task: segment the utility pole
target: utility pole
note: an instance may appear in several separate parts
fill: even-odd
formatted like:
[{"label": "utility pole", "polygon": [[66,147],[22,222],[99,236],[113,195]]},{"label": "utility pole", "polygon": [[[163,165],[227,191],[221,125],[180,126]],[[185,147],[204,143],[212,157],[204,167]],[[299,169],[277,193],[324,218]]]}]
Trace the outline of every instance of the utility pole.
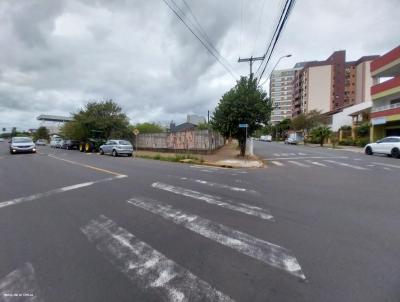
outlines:
[{"label": "utility pole", "polygon": [[240,56],[238,60],[239,63],[244,62],[249,62],[250,66],[250,79],[254,78],[253,77],[252,66],[254,61],[264,60],[265,58],[265,56],[261,56],[263,57],[255,57],[245,58],[241,59]]}]

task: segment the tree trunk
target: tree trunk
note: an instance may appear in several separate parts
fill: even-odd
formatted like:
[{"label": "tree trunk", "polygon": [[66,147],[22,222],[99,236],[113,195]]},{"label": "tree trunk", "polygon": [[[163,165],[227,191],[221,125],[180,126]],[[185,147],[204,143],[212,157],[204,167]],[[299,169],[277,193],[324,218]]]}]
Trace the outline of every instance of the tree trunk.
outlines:
[{"label": "tree trunk", "polygon": [[245,156],[246,146],[246,140],[244,139],[245,140],[240,139],[239,141],[238,139],[240,150],[240,156],[244,157]]},{"label": "tree trunk", "polygon": [[323,147],[324,142],[324,138],[325,139],[322,135],[320,141],[320,146]]}]

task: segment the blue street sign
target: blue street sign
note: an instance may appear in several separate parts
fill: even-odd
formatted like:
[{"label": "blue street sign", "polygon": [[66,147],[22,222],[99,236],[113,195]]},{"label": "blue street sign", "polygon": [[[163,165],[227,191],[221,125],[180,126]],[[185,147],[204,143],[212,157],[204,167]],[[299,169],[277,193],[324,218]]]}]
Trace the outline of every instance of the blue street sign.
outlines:
[{"label": "blue street sign", "polygon": [[239,128],[248,128],[248,124],[239,124]]}]

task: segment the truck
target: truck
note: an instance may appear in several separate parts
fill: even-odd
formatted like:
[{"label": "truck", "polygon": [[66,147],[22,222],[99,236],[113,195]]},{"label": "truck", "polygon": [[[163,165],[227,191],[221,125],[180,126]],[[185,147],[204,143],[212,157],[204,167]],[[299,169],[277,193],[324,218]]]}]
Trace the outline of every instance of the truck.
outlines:
[{"label": "truck", "polygon": [[99,147],[104,144],[105,144],[106,140],[106,139],[103,134],[103,131],[95,130],[91,130],[91,137],[86,139],[80,140],[78,148],[80,152],[85,152],[89,153],[94,152],[99,152]]},{"label": "truck", "polygon": [[263,135],[261,136],[260,137],[260,141],[271,142],[272,142],[272,136],[270,135]]}]

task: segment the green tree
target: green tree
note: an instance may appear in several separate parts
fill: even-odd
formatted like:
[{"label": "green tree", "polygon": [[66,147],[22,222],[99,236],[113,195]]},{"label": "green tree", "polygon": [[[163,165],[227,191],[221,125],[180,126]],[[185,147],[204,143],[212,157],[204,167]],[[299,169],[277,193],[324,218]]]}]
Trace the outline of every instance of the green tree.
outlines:
[{"label": "green tree", "polygon": [[279,138],[285,138],[287,135],[287,131],[291,129],[292,127],[292,120],[287,118],[279,122],[276,126],[276,133]]},{"label": "green tree", "polygon": [[330,128],[325,126],[319,126],[315,128],[314,127],[311,131],[311,134],[312,138],[319,141],[320,142],[320,146],[322,147],[326,138],[328,138],[331,134],[332,132]]},{"label": "green tree", "polygon": [[158,133],[165,132],[165,130],[161,125],[154,123],[144,122],[146,123],[139,123],[132,126],[132,130],[134,129],[138,129],[140,134],[141,133],[143,134],[146,133]]},{"label": "green tree", "polygon": [[257,86],[257,79],[249,79],[246,77],[241,77],[241,78],[234,87],[224,94],[214,112],[211,122],[212,127],[226,137],[232,137],[237,139],[239,143],[241,157],[245,155],[246,143],[246,128],[239,128],[239,124],[248,124],[247,133],[249,137],[257,130],[261,128],[269,121],[272,108],[271,102],[267,97],[267,93]]},{"label": "green tree", "polygon": [[306,139],[312,129],[324,123],[324,119],[320,111],[316,110],[311,110],[310,112],[306,113],[302,113],[292,119],[292,126],[294,130],[298,131],[302,131],[304,138],[304,142],[306,142]]},{"label": "green tree", "polygon": [[49,131],[46,127],[42,126],[40,127],[39,127],[35,133],[34,132],[33,138],[35,141],[39,139],[44,139],[48,140],[50,135],[49,136]]},{"label": "green tree", "polygon": [[106,139],[112,137],[127,137],[129,134],[129,121],[126,115],[122,111],[121,107],[112,100],[95,102],[90,102],[81,110],[77,113],[73,115],[73,121],[67,123],[61,128],[61,133],[66,137],[79,140],[83,140],[95,136],[95,131],[101,135],[98,135]]},{"label": "green tree", "polygon": [[197,125],[196,130],[207,130],[211,128],[211,126],[206,122],[202,123],[201,123]]}]

